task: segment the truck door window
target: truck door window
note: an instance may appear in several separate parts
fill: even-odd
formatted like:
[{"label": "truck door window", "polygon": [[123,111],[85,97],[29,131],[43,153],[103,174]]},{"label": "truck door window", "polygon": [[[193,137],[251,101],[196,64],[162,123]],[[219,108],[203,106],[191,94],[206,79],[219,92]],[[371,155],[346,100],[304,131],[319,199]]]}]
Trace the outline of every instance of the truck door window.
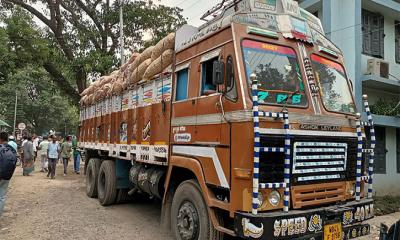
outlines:
[{"label": "truck door window", "polygon": [[237,92],[235,80],[234,75],[234,62],[232,56],[228,56],[226,64],[226,94],[227,98],[233,101],[236,101],[238,97]]},{"label": "truck door window", "polygon": [[187,68],[182,70],[181,70],[176,73],[176,92],[175,101],[180,101],[184,100],[188,98],[188,85],[189,69]]},{"label": "truck door window", "polygon": [[305,87],[295,51],[292,48],[259,42],[248,40],[244,40],[242,43],[248,83],[251,85],[250,75],[254,72],[257,76],[257,80],[260,85],[259,90],[259,102],[262,104],[277,104],[282,105],[286,103],[290,106],[299,106],[303,107],[307,105],[307,98],[305,92]]},{"label": "truck door window", "polygon": [[217,87],[218,86],[213,85],[212,79],[213,71],[213,65],[214,61],[218,61],[218,57],[216,57],[202,63],[202,79],[201,92],[201,96],[209,95],[215,93],[216,93]]},{"label": "truck door window", "polygon": [[321,91],[320,93],[322,98],[323,103],[325,107],[328,111],[351,113],[355,113],[355,105],[353,101],[349,86],[343,66],[338,63],[317,55],[313,54],[311,57],[312,66],[315,72],[315,77],[318,85]]}]

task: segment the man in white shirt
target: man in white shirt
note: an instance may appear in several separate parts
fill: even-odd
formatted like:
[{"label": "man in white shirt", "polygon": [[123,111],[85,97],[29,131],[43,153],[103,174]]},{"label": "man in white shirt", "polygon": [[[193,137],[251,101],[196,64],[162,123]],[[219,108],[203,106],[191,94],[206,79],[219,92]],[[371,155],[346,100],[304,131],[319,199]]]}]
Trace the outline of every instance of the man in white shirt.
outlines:
[{"label": "man in white shirt", "polygon": [[49,144],[49,142],[47,137],[46,135],[43,139],[43,140],[39,145],[38,149],[40,154],[41,164],[41,168],[40,172],[46,172],[48,171],[47,167],[48,165],[47,152]]},{"label": "man in white shirt", "polygon": [[37,157],[38,153],[37,155],[37,150],[39,149],[37,149],[39,145],[39,140],[38,136],[34,134],[33,139],[33,143],[34,157],[34,161],[36,161]]},{"label": "man in white shirt", "polygon": [[56,164],[58,159],[59,159],[60,153],[60,147],[57,141],[57,140],[56,136],[52,135],[51,138],[51,143],[49,143],[47,152],[47,156],[49,164],[48,169],[49,167],[49,170],[47,176],[47,177],[51,176],[51,179],[55,179]]}]

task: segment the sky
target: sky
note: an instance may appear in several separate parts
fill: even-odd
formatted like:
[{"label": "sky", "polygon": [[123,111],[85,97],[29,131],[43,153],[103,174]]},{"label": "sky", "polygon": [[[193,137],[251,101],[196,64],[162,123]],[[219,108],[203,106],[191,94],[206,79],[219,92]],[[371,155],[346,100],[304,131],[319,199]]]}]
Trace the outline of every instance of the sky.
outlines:
[{"label": "sky", "polygon": [[197,27],[204,23],[204,21],[201,21],[200,18],[205,12],[220,2],[220,0],[161,0],[160,3],[161,4],[169,6],[179,7],[183,9],[183,14],[186,19],[187,17],[188,24],[193,25]]}]

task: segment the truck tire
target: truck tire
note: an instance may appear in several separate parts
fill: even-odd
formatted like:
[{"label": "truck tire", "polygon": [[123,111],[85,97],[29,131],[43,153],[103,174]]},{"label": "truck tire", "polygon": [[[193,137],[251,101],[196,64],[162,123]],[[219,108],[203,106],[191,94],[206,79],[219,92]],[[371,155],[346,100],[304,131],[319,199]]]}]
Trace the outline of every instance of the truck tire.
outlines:
[{"label": "truck tire", "polygon": [[97,188],[98,186],[98,197],[99,201],[102,206],[108,206],[114,203],[116,199],[117,192],[116,185],[116,175],[115,162],[110,160],[107,160],[102,162],[99,172],[98,177]]},{"label": "truck tire", "polygon": [[86,178],[86,193],[88,197],[93,198],[97,197],[97,180],[101,162],[100,163],[100,159],[92,158],[88,161],[87,165]]},{"label": "truck tire", "polygon": [[179,185],[174,195],[171,208],[171,223],[173,234],[177,240],[223,240],[223,234],[214,229],[208,214],[208,209],[201,192],[201,189],[196,180],[187,180]]}]

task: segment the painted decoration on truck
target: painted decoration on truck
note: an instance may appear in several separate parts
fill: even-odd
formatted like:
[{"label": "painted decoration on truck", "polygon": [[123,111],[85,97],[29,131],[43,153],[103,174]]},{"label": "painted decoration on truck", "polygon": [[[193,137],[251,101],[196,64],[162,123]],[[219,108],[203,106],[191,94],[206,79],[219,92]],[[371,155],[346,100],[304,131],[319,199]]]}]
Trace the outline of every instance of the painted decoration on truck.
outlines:
[{"label": "painted decoration on truck", "polygon": [[122,144],[126,144],[128,139],[128,124],[126,123],[122,123],[120,127],[120,143]]},{"label": "painted decoration on truck", "polygon": [[255,0],[254,3],[254,8],[266,10],[271,11],[276,11],[276,7],[277,3],[276,0]]},{"label": "painted decoration on truck", "polygon": [[263,235],[264,231],[264,227],[262,223],[261,223],[259,227],[255,225],[250,222],[250,219],[244,218],[243,217],[242,222],[243,232],[245,237],[250,237],[256,239],[260,238]]},{"label": "painted decoration on truck", "polygon": [[153,87],[154,83],[153,82],[145,85],[144,84],[143,91],[143,105],[146,106],[151,105],[153,101]]},{"label": "painted decoration on truck", "polygon": [[100,117],[102,113],[102,102],[98,102],[97,104],[96,102],[96,117]]},{"label": "painted decoration on truck", "polygon": [[96,115],[96,106],[94,105],[91,106],[90,118],[94,118]]},{"label": "painted decoration on truck", "polygon": [[157,93],[156,102],[158,103],[162,101],[169,101],[171,100],[172,86],[172,81],[171,77],[167,77],[169,78],[162,79],[157,81],[156,83],[157,89]]},{"label": "painted decoration on truck", "polygon": [[112,98],[108,98],[107,101],[107,114],[111,114],[112,110]]},{"label": "painted decoration on truck", "polygon": [[122,111],[124,111],[128,110],[129,104],[129,96],[130,96],[128,91],[126,91],[123,93],[121,107],[122,107]]},{"label": "painted decoration on truck", "polygon": [[310,217],[308,229],[311,232],[317,232],[321,230],[322,230],[322,220],[320,215],[316,214],[315,214]]},{"label": "painted decoration on truck", "polygon": [[282,237],[303,234],[307,232],[307,218],[305,217],[299,217],[295,218],[290,218],[278,220],[275,220],[274,225],[274,236],[277,237]]},{"label": "painted decoration on truck", "polygon": [[130,91],[130,101],[129,105],[130,104],[129,108],[132,109],[137,109],[135,108],[139,107],[139,99],[138,88],[136,88]]},{"label": "painted decoration on truck", "polygon": [[149,120],[142,131],[142,139],[143,141],[147,141],[150,140],[151,130],[151,121]]},{"label": "painted decoration on truck", "polygon": [[274,31],[278,31],[278,28],[277,19],[275,15],[266,13],[252,13],[250,14],[243,14],[235,15],[232,17],[232,21],[243,24],[268,30]]},{"label": "painted decoration on truck", "polygon": [[106,115],[107,113],[107,99],[103,99],[105,100],[102,100],[102,115]]},{"label": "painted decoration on truck", "polygon": [[84,120],[84,110],[82,107],[80,110],[80,115],[79,120],[82,121]]},{"label": "painted decoration on truck", "polygon": [[121,103],[122,97],[120,96],[113,96],[112,100],[113,102],[113,112],[117,112],[121,111]]}]

